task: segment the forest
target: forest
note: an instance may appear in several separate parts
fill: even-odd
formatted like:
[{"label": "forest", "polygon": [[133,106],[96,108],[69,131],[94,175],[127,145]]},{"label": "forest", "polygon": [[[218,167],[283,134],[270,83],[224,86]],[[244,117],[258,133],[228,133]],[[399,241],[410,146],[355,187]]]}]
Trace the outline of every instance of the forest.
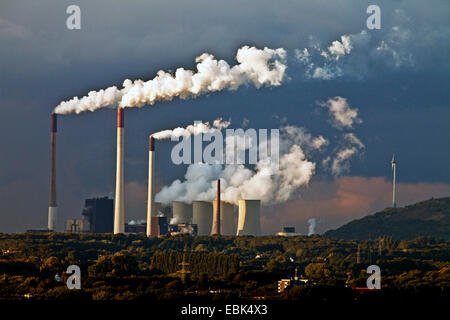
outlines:
[{"label": "forest", "polygon": [[[371,240],[340,240],[318,235],[289,237],[269,236],[166,236],[151,238],[141,235],[83,234],[45,233],[25,233],[21,234],[0,234],[0,300],[115,300],[141,300],[149,298],[161,300],[184,298],[219,300],[238,299],[293,300],[315,297],[323,299],[329,296],[349,297],[353,299],[366,296],[354,288],[366,287],[367,266],[375,264],[381,268],[382,288],[377,294],[392,295],[403,294],[441,298],[448,297],[450,286],[450,242],[430,237],[421,237],[410,240],[395,240],[391,237],[386,236]],[[81,272],[81,289],[69,290],[66,285],[67,276],[66,270],[69,265],[79,265]],[[292,278],[295,274],[306,281],[301,285],[291,286],[281,293],[277,292],[278,280]]]}]

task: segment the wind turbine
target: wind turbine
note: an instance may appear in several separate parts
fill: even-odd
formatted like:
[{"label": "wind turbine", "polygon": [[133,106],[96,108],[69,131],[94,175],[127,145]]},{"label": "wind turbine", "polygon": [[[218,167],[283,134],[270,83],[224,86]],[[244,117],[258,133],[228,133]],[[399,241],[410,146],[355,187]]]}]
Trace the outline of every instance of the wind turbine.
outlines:
[{"label": "wind turbine", "polygon": [[392,207],[395,208],[396,208],[396,164],[397,164],[395,160],[395,156],[393,155],[391,163],[392,164],[393,176],[393,192]]}]

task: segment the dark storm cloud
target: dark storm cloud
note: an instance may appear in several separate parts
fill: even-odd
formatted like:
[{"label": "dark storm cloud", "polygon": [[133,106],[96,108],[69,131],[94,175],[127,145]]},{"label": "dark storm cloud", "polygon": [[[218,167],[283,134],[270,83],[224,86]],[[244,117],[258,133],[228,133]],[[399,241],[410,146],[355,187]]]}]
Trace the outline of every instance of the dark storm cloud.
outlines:
[{"label": "dark storm cloud", "polygon": [[[402,183],[450,183],[449,163],[450,123],[450,110],[448,106],[450,5],[447,1],[378,1],[382,14],[381,30],[367,31],[373,39],[389,41],[391,47],[413,61],[396,69],[395,60],[388,56],[367,63],[366,56],[374,47],[358,46],[343,64],[368,77],[340,78],[329,81],[303,79],[304,66],[295,61],[294,50],[310,47],[312,35],[325,49],[343,35],[359,34],[365,28],[367,1],[189,1],[29,1],[2,1],[0,8],[0,133],[3,138],[0,144],[0,231],[13,232],[45,225],[46,216],[49,154],[49,113],[60,101],[111,85],[121,85],[124,78],[151,78],[158,69],[193,68],[193,58],[208,51],[232,64],[236,49],[244,44],[287,48],[290,59],[288,70],[290,81],[280,88],[260,91],[246,89],[231,93],[221,93],[191,101],[174,101],[126,113],[126,179],[130,189],[129,201],[143,202],[142,191],[135,191],[146,184],[146,140],[149,133],[172,127],[192,124],[194,120],[211,120],[220,116],[232,118],[234,123],[250,120],[249,126],[269,128],[275,127],[274,116],[290,119],[288,123],[307,127],[313,134],[327,133],[332,135],[324,114],[317,110],[317,102],[336,96],[343,96],[359,110],[363,123],[356,132],[366,146],[363,158],[352,160],[350,173],[359,176],[390,176],[389,161],[393,151],[398,154]],[[85,196],[108,195],[114,189],[115,141],[114,112],[104,111],[60,118],[58,161],[58,195],[61,219],[79,216]],[[185,168],[169,166],[170,143],[161,143],[157,175],[163,185],[182,175]],[[66,30],[66,6],[77,3],[81,8],[82,30]],[[146,217],[141,203],[129,207],[126,220]],[[395,25],[408,34],[407,41],[387,36]]]}]

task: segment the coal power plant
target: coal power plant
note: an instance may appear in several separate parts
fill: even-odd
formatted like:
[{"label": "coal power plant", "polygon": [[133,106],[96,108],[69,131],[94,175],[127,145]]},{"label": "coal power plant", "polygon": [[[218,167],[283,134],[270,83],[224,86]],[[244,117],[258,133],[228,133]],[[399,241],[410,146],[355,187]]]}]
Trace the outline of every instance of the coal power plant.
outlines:
[{"label": "coal power plant", "polygon": [[[124,135],[125,121],[124,108],[117,108],[117,115],[116,176],[115,199],[101,198],[87,199],[82,215],[84,219],[66,219],[65,232],[72,232],[112,233],[116,234],[145,232],[147,236],[157,236],[168,234],[188,233],[194,235],[222,235],[226,236],[239,235],[260,235],[260,200],[239,200],[238,215],[236,215],[236,205],[221,200],[221,186],[220,179],[217,180],[217,188],[216,199],[212,201],[194,201],[190,203],[179,201],[174,201],[164,207],[161,203],[155,203],[155,189],[156,139],[150,134],[148,148],[149,155],[148,162],[148,190],[146,220],[142,220],[146,225],[125,223],[124,186]],[[51,114],[51,145],[49,199],[48,218],[48,231],[56,231],[58,215],[56,196],[56,150],[57,118],[56,114]]]}]

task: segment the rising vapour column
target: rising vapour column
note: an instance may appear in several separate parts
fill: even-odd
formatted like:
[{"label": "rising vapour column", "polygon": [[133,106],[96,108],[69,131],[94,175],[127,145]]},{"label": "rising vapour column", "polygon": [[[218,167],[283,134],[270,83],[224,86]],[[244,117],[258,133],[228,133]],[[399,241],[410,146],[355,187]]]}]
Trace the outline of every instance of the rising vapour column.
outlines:
[{"label": "rising vapour column", "polygon": [[154,174],[155,149],[155,140],[151,135],[149,138],[149,162],[148,185],[148,189],[147,212],[147,228],[146,232],[147,236],[152,236],[151,227],[151,221],[153,216],[155,216],[154,210],[154,186],[153,182]]},{"label": "rising vapour column", "polygon": [[51,149],[50,172],[49,197],[48,220],[48,229],[52,231],[56,230],[57,218],[57,210],[56,187],[56,150],[57,128],[57,115],[53,113],[51,116]]},{"label": "rising vapour column", "polygon": [[124,233],[124,111],[123,107],[118,109],[117,132],[117,151],[116,174],[116,182],[115,203],[114,226],[114,234]]},{"label": "rising vapour column", "polygon": [[216,209],[214,213],[212,229],[211,235],[220,235],[220,206],[221,202],[220,195],[220,179],[218,179],[217,182],[217,204],[215,208]]}]

